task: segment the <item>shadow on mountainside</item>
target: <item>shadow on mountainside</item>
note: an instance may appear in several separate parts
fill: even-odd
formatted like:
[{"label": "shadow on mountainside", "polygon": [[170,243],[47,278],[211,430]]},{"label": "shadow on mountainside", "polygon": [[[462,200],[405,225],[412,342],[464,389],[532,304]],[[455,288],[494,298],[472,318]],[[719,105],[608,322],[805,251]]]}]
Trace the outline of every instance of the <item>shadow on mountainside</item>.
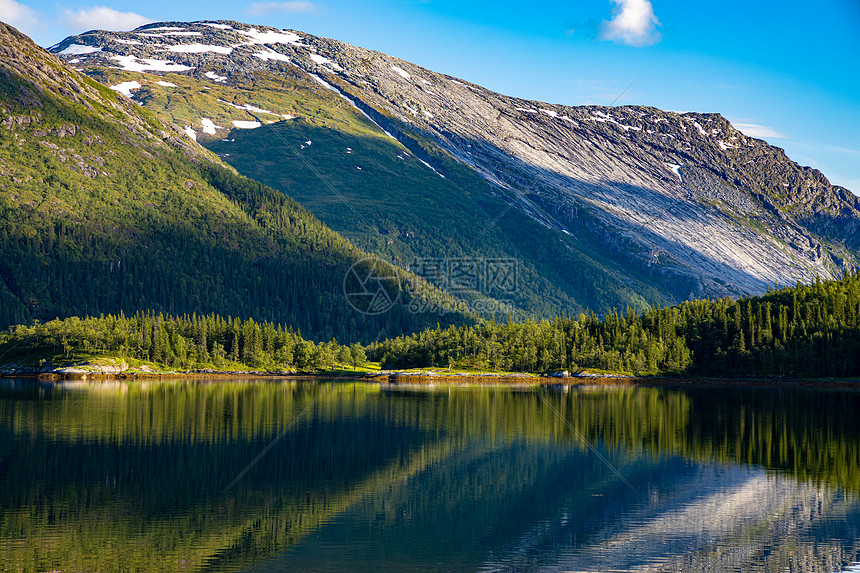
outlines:
[{"label": "shadow on mountainside", "polygon": [[[435,172],[390,139],[358,137],[292,120],[249,130],[233,130],[227,139],[206,144],[242,173],[278,189],[299,201],[327,224],[364,248],[407,264],[415,258],[512,257],[519,261],[520,282],[513,296],[517,306],[534,316],[551,316],[590,308],[599,313],[628,306],[641,309],[651,304],[670,304],[695,296],[739,295],[764,292],[766,283],[744,270],[736,269],[685,244],[654,233],[645,218],[650,213],[669,213],[679,221],[688,216],[698,218],[684,201],[645,188],[609,182],[600,186],[568,178],[507,157],[516,167],[504,175],[527,193],[516,194],[486,182],[471,170],[447,158],[434,161]],[[583,199],[614,194],[635,198],[643,205],[643,222],[632,223]],[[542,182],[547,179],[577,191],[557,201],[559,192]]]}]

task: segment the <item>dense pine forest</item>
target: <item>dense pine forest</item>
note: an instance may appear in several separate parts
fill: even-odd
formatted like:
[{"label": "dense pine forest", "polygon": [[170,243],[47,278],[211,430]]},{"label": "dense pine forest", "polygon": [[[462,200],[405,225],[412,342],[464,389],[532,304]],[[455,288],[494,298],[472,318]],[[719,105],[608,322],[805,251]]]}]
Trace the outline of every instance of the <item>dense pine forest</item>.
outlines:
[{"label": "dense pine forest", "polygon": [[109,356],[146,361],[178,369],[212,368],[227,369],[251,369],[275,371],[293,369],[318,371],[338,365],[356,367],[365,365],[367,361],[363,347],[359,344],[341,345],[335,340],[317,344],[303,339],[300,333],[266,322],[225,318],[215,315],[202,316],[186,315],[180,317],[149,313],[137,313],[129,318],[122,314],[82,319],[75,317],[27,326],[17,326],[0,336],[0,364],[7,363],[10,358],[50,362],[54,364],[96,356]]},{"label": "dense pine forest", "polygon": [[45,355],[55,362],[79,356],[111,355],[151,361],[171,367],[189,369],[208,365],[273,370],[321,370],[335,365],[363,365],[368,357],[388,369],[426,367],[533,372],[601,370],[638,375],[699,375],[729,377],[840,377],[860,375],[860,275],[850,274],[841,279],[772,290],[763,296],[744,299],[699,300],[643,312],[611,313],[601,319],[592,313],[546,321],[509,322],[485,321],[475,325],[440,327],[363,346],[342,346],[335,340],[318,343],[304,340],[297,331],[268,322],[195,315],[177,317],[151,313],[59,320],[14,327],[0,336],[0,365],[9,363],[11,355]]},{"label": "dense pine forest", "polygon": [[666,308],[655,308],[643,313],[628,309],[625,314],[613,313],[601,318],[592,313],[552,320],[517,323],[486,322],[473,326],[439,328],[370,345],[368,353],[372,359],[381,361],[384,368],[426,367],[469,367],[489,370],[545,372],[563,370],[599,369],[641,375],[671,374],[740,377],[853,376],[860,374],[860,276],[851,274],[838,281],[817,281],[813,284],[774,289],[762,296],[742,299],[697,300]]}]

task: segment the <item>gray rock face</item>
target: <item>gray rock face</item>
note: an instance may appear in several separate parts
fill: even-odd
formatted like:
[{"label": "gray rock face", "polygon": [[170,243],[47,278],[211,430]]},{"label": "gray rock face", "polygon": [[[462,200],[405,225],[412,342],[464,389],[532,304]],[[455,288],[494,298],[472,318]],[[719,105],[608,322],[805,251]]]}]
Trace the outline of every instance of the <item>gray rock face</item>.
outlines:
[{"label": "gray rock face", "polygon": [[567,240],[572,233],[592,244],[622,266],[654,278],[656,284],[675,298],[760,293],[769,285],[836,277],[858,267],[860,201],[847,190],[831,185],[819,171],[792,163],[780,149],[741,133],[719,114],[678,113],[643,106],[571,107],[511,98],[381,53],[306,34],[226,22],[156,23],[125,33],[97,31],[66,39],[51,50],[78,67],[108,66],[152,73],[174,72],[194,76],[203,81],[240,84],[244,75],[263,70],[278,74],[306,73],[343,95],[418,156],[444,174],[444,167],[433,159],[433,146],[479,173],[511,205]]}]

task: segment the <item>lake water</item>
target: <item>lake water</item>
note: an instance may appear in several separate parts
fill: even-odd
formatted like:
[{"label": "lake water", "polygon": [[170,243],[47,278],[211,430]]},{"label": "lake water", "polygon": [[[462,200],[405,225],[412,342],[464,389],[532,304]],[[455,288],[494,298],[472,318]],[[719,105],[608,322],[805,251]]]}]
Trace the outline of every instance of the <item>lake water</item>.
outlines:
[{"label": "lake water", "polygon": [[389,387],[363,383],[260,380],[238,381],[167,381],[46,383],[3,379],[0,394],[0,571],[793,571],[829,572],[860,569],[860,508],[860,393],[788,389],[591,387],[566,391],[478,387]]}]

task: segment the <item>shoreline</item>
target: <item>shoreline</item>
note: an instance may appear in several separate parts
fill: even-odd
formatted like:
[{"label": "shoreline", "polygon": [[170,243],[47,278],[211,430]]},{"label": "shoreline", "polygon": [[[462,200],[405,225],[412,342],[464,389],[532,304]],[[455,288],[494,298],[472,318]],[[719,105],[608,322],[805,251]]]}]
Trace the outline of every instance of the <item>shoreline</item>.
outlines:
[{"label": "shoreline", "polygon": [[856,378],[841,379],[835,378],[740,378],[641,376],[610,374],[596,374],[572,375],[565,377],[541,377],[528,374],[486,375],[476,374],[459,375],[441,374],[422,374],[411,372],[395,372],[388,374],[373,374],[362,377],[368,381],[378,381],[389,385],[420,386],[440,385],[525,386],[535,385],[550,388],[568,389],[572,387],[603,386],[667,386],[690,387],[718,386],[727,387],[760,387],[860,389],[860,379]]},{"label": "shoreline", "polygon": [[[243,378],[316,378],[331,377],[318,372],[268,371],[157,371],[148,372],[144,371],[122,372],[88,371],[75,371],[69,372],[0,372],[0,379],[29,379],[52,382],[91,380],[124,380],[128,381],[162,379],[197,378],[202,377],[220,379]],[[354,377],[360,377],[362,373],[358,373]]]},{"label": "shoreline", "polygon": [[357,380],[388,386],[434,386],[438,385],[520,387],[536,386],[566,390],[572,387],[603,386],[669,386],[688,387],[707,386],[740,387],[860,389],[860,378],[740,378],[635,376],[631,375],[582,373],[566,376],[539,376],[528,373],[508,373],[502,374],[458,372],[454,373],[402,371],[362,372],[349,373],[344,371],[320,372],[280,371],[220,371],[214,370],[178,371],[137,371],[125,372],[75,370],[39,372],[0,372],[0,379],[31,379],[45,382],[118,380],[125,381],[163,379],[203,378],[221,380],[256,378],[261,379],[302,379],[310,381],[340,379],[353,382]]}]

